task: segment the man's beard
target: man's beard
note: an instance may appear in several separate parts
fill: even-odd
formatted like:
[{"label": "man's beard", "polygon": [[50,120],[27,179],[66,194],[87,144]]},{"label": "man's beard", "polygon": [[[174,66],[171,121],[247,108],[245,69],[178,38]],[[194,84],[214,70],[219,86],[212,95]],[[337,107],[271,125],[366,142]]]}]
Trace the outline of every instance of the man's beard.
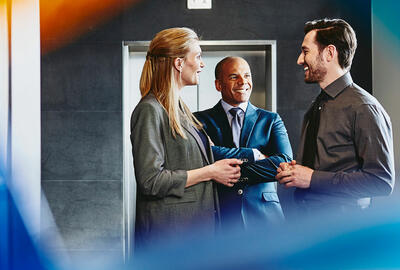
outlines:
[{"label": "man's beard", "polygon": [[308,75],[309,76],[305,75],[304,80],[306,83],[318,83],[322,81],[325,77],[327,73],[327,72],[326,68],[322,66],[322,59],[320,55],[319,55],[314,66],[308,65]]}]

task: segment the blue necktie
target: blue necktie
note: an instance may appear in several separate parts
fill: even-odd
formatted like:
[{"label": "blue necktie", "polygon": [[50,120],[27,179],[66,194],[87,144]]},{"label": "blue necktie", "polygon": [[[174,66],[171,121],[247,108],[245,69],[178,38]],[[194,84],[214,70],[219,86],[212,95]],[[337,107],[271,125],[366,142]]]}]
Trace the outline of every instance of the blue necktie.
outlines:
[{"label": "blue necktie", "polygon": [[239,147],[240,143],[239,144],[240,140],[241,126],[239,116],[239,110],[240,112],[241,108],[236,108],[236,107],[229,110],[230,113],[233,117],[231,125],[233,141],[236,147]]}]

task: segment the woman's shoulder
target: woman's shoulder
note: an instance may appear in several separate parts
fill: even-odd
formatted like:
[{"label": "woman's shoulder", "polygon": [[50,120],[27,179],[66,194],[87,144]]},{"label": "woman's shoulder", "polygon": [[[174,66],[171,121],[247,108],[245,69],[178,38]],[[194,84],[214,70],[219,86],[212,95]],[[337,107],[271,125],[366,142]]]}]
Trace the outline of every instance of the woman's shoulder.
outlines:
[{"label": "woman's shoulder", "polygon": [[140,119],[147,118],[151,119],[160,118],[164,118],[165,114],[164,110],[162,106],[152,94],[149,94],[141,99],[139,103],[137,105],[132,113],[131,120],[136,119]]},{"label": "woman's shoulder", "polygon": [[162,106],[155,97],[154,95],[150,94],[148,94],[140,100],[140,101],[135,108],[135,112],[137,110],[152,110],[160,112],[164,109],[163,108]]},{"label": "woman's shoulder", "polygon": [[146,96],[142,97],[142,98],[138,104],[139,105],[145,104],[149,104],[151,106],[158,107],[162,107],[161,105],[153,94],[147,94]]}]

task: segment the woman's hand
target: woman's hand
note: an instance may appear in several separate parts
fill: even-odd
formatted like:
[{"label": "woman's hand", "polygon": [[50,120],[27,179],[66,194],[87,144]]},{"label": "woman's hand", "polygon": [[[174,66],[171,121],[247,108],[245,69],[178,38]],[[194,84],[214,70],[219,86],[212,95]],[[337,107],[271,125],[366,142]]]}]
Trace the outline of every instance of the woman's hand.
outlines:
[{"label": "woman's hand", "polygon": [[188,176],[187,181],[185,187],[188,187],[199,183],[205,181],[213,180],[224,185],[231,187],[237,182],[240,176],[240,166],[243,162],[238,159],[223,159],[216,162],[212,164],[201,168],[188,171]]},{"label": "woman's hand", "polygon": [[222,160],[216,161],[216,162],[208,166],[210,168],[211,178],[212,179],[221,184],[231,187],[237,182],[240,177],[240,166],[243,162],[241,160],[235,159],[224,159]]}]

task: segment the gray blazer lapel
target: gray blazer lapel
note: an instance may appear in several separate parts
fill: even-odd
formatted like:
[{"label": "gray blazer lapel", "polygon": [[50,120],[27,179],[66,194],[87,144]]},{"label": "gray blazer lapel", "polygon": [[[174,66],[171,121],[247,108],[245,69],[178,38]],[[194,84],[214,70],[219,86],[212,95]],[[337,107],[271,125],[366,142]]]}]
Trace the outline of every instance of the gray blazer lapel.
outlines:
[{"label": "gray blazer lapel", "polygon": [[209,165],[210,163],[206,150],[202,141],[198,133],[196,132],[195,127],[192,126],[185,117],[181,117],[181,122],[183,127],[187,132],[193,136],[197,143],[199,147],[204,158]]}]

